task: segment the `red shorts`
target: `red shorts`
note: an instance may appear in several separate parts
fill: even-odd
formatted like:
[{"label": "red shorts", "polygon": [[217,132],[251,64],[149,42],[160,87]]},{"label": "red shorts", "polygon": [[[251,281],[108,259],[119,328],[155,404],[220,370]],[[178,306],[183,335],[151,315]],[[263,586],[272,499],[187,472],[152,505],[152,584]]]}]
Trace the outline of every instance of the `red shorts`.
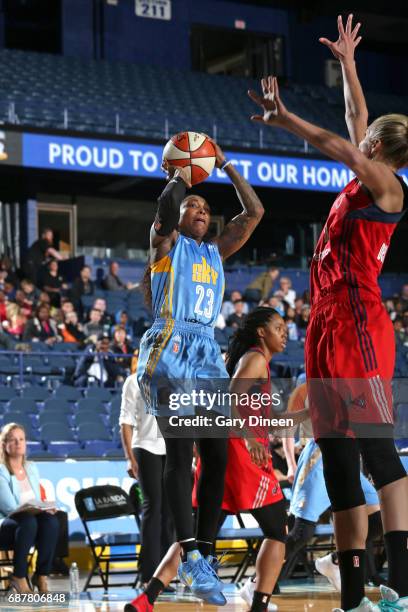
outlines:
[{"label": "red shorts", "polygon": [[[275,503],[284,498],[278,481],[274,472],[271,459],[269,459],[268,466],[263,468],[258,467],[252,461],[243,439],[233,438],[228,441],[228,459],[222,508],[229,513],[236,514],[241,511],[251,510]],[[193,490],[193,506],[197,507],[196,489],[200,472],[200,465],[198,463]]]},{"label": "red shorts", "polygon": [[363,437],[372,436],[373,428],[383,425],[389,426],[393,424],[391,383],[395,364],[395,338],[392,322],[382,303],[378,300],[374,301],[360,291],[356,294],[354,290],[350,296],[348,292],[322,299],[312,310],[307,332],[305,355],[309,405],[315,438],[336,435],[343,435]]}]

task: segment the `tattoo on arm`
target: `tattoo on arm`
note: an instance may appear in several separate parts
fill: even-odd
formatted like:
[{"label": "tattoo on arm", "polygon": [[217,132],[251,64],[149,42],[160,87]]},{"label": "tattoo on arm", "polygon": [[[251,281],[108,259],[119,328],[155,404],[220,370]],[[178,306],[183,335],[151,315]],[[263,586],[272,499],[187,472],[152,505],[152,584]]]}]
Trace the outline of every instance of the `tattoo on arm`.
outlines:
[{"label": "tattoo on arm", "polygon": [[238,198],[242,206],[243,211],[228,223],[217,240],[221,255],[225,258],[237,251],[249,238],[260,221],[264,213],[264,209],[262,204],[254,190],[232,165],[226,167],[226,172],[229,176],[236,190]]}]

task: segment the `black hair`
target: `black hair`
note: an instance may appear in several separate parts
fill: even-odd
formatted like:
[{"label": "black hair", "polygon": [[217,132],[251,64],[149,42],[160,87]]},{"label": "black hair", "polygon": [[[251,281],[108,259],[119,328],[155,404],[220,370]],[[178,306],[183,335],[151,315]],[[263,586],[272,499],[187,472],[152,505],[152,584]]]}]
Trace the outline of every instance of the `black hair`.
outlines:
[{"label": "black hair", "polygon": [[251,347],[259,345],[259,337],[257,331],[259,328],[263,328],[275,317],[280,315],[275,309],[268,307],[257,307],[245,317],[241,327],[239,327],[231,338],[228,350],[226,364],[227,372],[232,377],[237,364],[241,358]]}]

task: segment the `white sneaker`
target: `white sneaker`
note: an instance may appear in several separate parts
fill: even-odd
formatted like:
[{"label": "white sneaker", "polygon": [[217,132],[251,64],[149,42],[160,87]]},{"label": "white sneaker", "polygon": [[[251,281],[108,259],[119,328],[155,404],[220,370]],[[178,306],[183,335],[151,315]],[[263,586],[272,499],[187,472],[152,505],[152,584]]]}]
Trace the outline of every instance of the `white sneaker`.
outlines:
[{"label": "white sneaker", "polygon": [[[239,594],[244,601],[251,607],[252,605],[253,597],[255,590],[255,582],[252,581],[252,578],[248,578],[243,587],[239,590]],[[278,609],[277,605],[270,601],[267,610],[270,612],[276,612]]]},{"label": "white sneaker", "polygon": [[374,609],[377,611],[388,610],[398,610],[403,611],[408,610],[408,596],[400,598],[396,592],[392,589],[383,585],[380,586],[381,599],[378,604]]},{"label": "white sneaker", "polygon": [[[348,611],[347,612],[376,612],[380,610],[380,608],[372,603],[368,598],[364,597],[361,601],[358,607]],[[340,609],[340,608],[336,608],[331,612],[346,612]]]},{"label": "white sneaker", "polygon": [[315,560],[315,568],[321,575],[325,576],[338,592],[341,592],[341,580],[339,566],[332,561],[332,557],[331,552],[325,556],[319,558]]}]

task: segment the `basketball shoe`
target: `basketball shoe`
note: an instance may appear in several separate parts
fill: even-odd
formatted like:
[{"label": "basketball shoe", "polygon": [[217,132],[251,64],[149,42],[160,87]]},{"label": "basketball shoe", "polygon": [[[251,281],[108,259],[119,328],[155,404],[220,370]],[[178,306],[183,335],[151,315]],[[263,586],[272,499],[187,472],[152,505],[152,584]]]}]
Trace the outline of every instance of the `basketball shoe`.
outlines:
[{"label": "basketball shoe", "polygon": [[338,592],[341,592],[341,580],[339,566],[333,562],[332,557],[332,553],[328,554],[315,560],[315,568],[321,575],[325,576]]},{"label": "basketball shoe", "polygon": [[131,602],[125,605],[124,612],[153,612],[153,605],[149,602],[146,594],[144,592],[140,595]]},{"label": "basketball shoe", "polygon": [[[255,590],[255,583],[250,576],[250,578],[248,578],[243,587],[239,590],[239,594],[244,601],[251,607],[252,605],[253,597]],[[270,601],[267,610],[270,612],[275,612],[278,610],[278,606],[274,603]]]},{"label": "basketball shoe", "polygon": [[[359,605],[351,610],[345,611],[339,608],[335,608],[332,612],[377,612],[379,609],[366,597],[364,597],[361,601]],[[389,612],[391,612],[391,608]]]},{"label": "basketball shoe", "polygon": [[402,612],[408,610],[408,596],[400,598],[396,592],[392,589],[383,585],[380,586],[381,599],[378,603],[374,608],[376,612],[387,612],[400,611]]},{"label": "basketball shoe", "polygon": [[186,561],[180,563],[178,570],[178,577],[181,582],[190,589],[193,595],[211,604],[221,606],[226,604],[226,600],[222,592],[222,585],[217,575],[211,566],[198,550],[188,552]]}]

